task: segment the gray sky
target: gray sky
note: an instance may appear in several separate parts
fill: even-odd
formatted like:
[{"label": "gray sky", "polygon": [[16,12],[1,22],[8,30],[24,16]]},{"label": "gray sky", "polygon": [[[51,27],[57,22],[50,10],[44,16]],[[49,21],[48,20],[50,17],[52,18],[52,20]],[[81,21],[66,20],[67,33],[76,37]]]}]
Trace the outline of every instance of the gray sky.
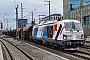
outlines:
[{"label": "gray sky", "polygon": [[[6,27],[7,23],[6,19],[8,19],[8,28],[10,28],[14,29],[16,25],[15,19],[14,21],[12,18],[16,19],[14,18],[16,17],[15,12],[15,7],[18,3],[19,6],[18,11],[19,13],[18,17],[20,20],[21,16],[21,8],[20,4],[22,3],[23,5],[23,9],[24,7],[23,12],[23,16],[27,16],[25,18],[29,19],[28,20],[29,23],[31,20],[31,14],[28,13],[33,11],[34,13],[34,18],[38,24],[38,19],[39,19],[38,15],[41,14],[48,16],[48,5],[44,5],[49,3],[47,2],[43,2],[46,0],[0,0],[0,23],[1,21],[4,25],[3,15],[4,16],[5,22],[5,30],[7,26]],[[59,13],[63,15],[63,0],[48,0],[51,1],[51,14],[55,13]]]}]

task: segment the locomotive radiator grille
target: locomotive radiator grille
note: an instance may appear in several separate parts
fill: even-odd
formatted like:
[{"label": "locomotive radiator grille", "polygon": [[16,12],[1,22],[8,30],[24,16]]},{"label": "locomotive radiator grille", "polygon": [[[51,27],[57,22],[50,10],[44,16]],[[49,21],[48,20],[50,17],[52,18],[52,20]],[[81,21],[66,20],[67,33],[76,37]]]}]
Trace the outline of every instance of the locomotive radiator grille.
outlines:
[{"label": "locomotive radiator grille", "polygon": [[67,35],[67,40],[71,40],[75,39],[78,40],[76,39],[81,39],[81,36],[79,35]]},{"label": "locomotive radiator grille", "polygon": [[67,39],[69,40],[73,39],[73,36],[71,35],[67,35]]},{"label": "locomotive radiator grille", "polygon": [[76,39],[80,39],[82,37],[80,35],[76,35]]}]

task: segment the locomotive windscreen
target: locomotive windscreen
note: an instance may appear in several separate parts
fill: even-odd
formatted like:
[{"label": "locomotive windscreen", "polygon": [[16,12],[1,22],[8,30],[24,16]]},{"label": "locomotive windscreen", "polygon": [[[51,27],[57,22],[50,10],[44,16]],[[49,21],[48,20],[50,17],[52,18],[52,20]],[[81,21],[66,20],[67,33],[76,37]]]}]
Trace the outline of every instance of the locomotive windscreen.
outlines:
[{"label": "locomotive windscreen", "polygon": [[80,23],[72,22],[65,22],[66,30],[68,31],[73,30],[77,30],[81,31],[82,29],[82,27]]}]

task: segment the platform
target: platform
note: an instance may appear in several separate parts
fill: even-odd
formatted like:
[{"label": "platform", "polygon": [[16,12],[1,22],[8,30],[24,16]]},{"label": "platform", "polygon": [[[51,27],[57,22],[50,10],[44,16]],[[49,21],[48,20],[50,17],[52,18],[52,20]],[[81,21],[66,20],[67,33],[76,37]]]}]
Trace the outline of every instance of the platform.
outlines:
[{"label": "platform", "polygon": [[4,60],[3,55],[1,44],[0,45],[0,60]]}]

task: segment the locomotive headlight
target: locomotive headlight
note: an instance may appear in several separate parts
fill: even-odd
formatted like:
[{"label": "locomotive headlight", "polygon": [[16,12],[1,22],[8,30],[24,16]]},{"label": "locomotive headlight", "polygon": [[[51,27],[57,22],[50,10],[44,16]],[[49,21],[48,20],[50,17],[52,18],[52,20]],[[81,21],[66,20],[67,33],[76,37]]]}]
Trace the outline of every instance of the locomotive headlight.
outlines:
[{"label": "locomotive headlight", "polygon": [[63,39],[66,40],[67,38],[67,36],[65,35],[63,35]]},{"label": "locomotive headlight", "polygon": [[81,39],[84,39],[84,35],[81,35]]},{"label": "locomotive headlight", "polygon": [[66,36],[64,36],[63,39],[66,40]]}]

